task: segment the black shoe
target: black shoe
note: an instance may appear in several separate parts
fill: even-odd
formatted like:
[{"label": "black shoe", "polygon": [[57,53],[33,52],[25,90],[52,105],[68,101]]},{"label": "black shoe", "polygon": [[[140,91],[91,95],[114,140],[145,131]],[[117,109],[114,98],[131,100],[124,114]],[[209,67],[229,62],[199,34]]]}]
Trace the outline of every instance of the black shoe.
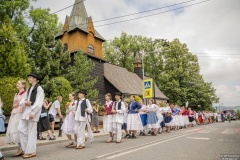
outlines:
[{"label": "black shoe", "polygon": [[140,132],[139,136],[142,136],[143,132]]},{"label": "black shoe", "polygon": [[142,136],[146,136],[146,134],[144,133],[142,133]]},{"label": "black shoe", "polygon": [[128,134],[127,134],[123,137],[125,138],[129,138],[132,137]]},{"label": "black shoe", "polygon": [[1,158],[0,156],[0,160],[4,160],[6,159],[2,156]]},{"label": "black shoe", "polygon": [[133,133],[131,137],[133,139],[137,138]]},{"label": "black shoe", "polygon": [[148,134],[151,134],[151,131],[149,131]]},{"label": "black shoe", "polygon": [[152,132],[151,134],[152,136],[156,136],[156,133]]}]

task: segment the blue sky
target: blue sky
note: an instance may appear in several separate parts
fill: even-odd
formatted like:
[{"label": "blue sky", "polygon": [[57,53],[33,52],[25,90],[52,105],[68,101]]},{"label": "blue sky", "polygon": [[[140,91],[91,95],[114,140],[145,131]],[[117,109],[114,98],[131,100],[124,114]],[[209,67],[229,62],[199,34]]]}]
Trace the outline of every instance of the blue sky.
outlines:
[{"label": "blue sky", "polygon": [[[140,35],[155,38],[164,38],[170,40],[170,41],[177,37],[182,43],[186,43],[190,51],[196,53],[199,58],[199,62],[204,79],[209,82],[213,82],[214,87],[217,89],[217,94],[225,106],[231,106],[240,105],[240,44],[240,20],[240,12],[239,8],[240,4],[240,0],[210,0],[209,2],[203,3],[195,6],[189,7],[179,11],[174,11],[124,23],[100,27],[96,27],[99,33],[107,40],[120,36],[122,32],[133,35]],[[184,2],[184,0],[140,0],[100,0],[85,0],[85,5],[89,16],[92,16],[93,21],[134,13],[141,11],[165,6],[178,3]],[[50,8],[52,12],[56,11],[70,5],[74,4],[74,0],[40,0],[31,3],[36,7]],[[70,8],[58,13],[59,21],[63,23],[66,16],[71,14],[71,8]],[[170,10],[169,9],[159,10],[150,13],[156,13],[166,10]],[[186,4],[190,4],[203,1],[201,0],[195,0],[194,2]],[[101,22],[102,25],[109,22]],[[136,15],[132,17],[140,17]],[[99,23],[94,25],[99,25]]]}]

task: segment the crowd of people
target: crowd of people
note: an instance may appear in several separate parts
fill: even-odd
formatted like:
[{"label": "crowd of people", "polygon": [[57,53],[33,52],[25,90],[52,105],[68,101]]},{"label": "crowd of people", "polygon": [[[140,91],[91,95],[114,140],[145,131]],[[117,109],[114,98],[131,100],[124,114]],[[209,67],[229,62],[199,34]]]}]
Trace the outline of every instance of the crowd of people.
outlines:
[{"label": "crowd of people", "polygon": [[[203,125],[215,122],[223,121],[223,115],[208,111],[196,112],[190,108],[186,109],[185,106],[180,106],[176,104],[168,104],[167,102],[155,104],[153,99],[149,99],[147,105],[144,104],[143,100],[136,102],[134,95],[130,96],[130,101],[123,101],[121,98],[122,96],[120,92],[116,92],[114,96],[116,101],[112,101],[112,96],[109,92],[105,96],[103,123],[103,130],[105,133],[109,133],[109,137],[106,141],[108,144],[114,141],[117,143],[122,143],[122,138],[129,138],[133,139],[137,138],[137,133],[141,136],[146,136],[147,134],[154,136],[161,133],[165,130],[168,134],[172,130],[177,130],[198,125]],[[32,73],[28,75],[28,82],[32,85],[26,90],[27,82],[23,80],[19,80],[17,83],[18,93],[15,94],[13,102],[12,110],[8,125],[6,136],[5,143],[10,144],[17,144],[19,147],[18,151],[13,155],[14,157],[21,156],[24,158],[30,158],[36,156],[36,151],[37,135],[39,135],[39,140],[46,140],[42,133],[47,132],[49,140],[55,140],[56,138],[54,132],[56,116],[58,114],[61,118],[63,117],[60,109],[60,104],[62,101],[62,96],[58,96],[54,103],[49,102],[45,99],[43,90],[39,83],[39,75]],[[88,93],[84,90],[80,90],[76,93],[69,93],[69,101],[66,105],[66,115],[61,129],[66,135],[69,141],[65,146],[70,148],[83,149],[85,148],[85,142],[89,139],[92,144],[93,138],[93,133],[99,133],[98,106],[95,101],[91,103],[85,97]],[[2,111],[2,103],[0,98],[0,132],[5,132],[4,121],[5,117]],[[0,160],[4,159],[0,151]],[[87,132],[85,134],[85,128],[87,128]],[[125,135],[122,134],[124,130]]]}]

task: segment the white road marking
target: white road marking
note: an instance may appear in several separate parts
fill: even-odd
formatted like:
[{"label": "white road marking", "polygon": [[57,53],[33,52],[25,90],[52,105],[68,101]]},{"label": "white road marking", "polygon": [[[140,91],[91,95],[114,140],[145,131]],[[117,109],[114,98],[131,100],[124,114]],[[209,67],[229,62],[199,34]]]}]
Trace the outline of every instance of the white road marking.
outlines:
[{"label": "white road marking", "polygon": [[207,138],[195,137],[188,137],[186,138],[194,139],[205,140],[209,140],[211,138]]},{"label": "white road marking", "polygon": [[226,129],[222,132],[220,133],[227,134],[233,134],[234,133],[234,129]]},{"label": "white road marking", "polygon": [[196,132],[199,133],[209,133],[209,131],[198,131],[200,132]]},{"label": "white road marking", "polygon": [[171,137],[164,138],[159,140],[148,143],[142,145],[136,146],[129,148],[114,152],[102,155],[96,157],[96,159],[104,158],[109,159],[111,159],[121,156],[134,152],[147,148],[160,144],[166,142],[179,138],[192,134],[194,133],[187,133],[189,134],[184,134]]}]

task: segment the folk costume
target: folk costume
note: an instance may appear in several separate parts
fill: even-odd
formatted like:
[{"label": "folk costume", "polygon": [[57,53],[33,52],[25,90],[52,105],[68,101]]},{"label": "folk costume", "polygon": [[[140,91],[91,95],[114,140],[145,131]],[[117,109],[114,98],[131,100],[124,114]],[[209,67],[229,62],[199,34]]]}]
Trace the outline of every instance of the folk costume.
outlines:
[{"label": "folk costume", "polygon": [[5,132],[5,127],[3,115],[2,104],[0,101],[0,132]]},{"label": "folk costume", "polygon": [[148,115],[147,120],[148,128],[152,131],[152,135],[154,134],[153,131],[154,129],[158,129],[160,126],[160,124],[158,120],[159,120],[156,113],[159,109],[159,107],[157,105],[153,104],[149,105],[151,104],[147,105]]},{"label": "folk costume", "polygon": [[141,106],[138,102],[134,101],[130,103],[128,107],[128,111],[127,126],[127,130],[134,131],[138,131],[143,130],[143,128],[139,113],[138,112],[140,108],[141,110]]},{"label": "folk costume", "polygon": [[66,116],[64,120],[63,124],[61,128],[63,132],[67,135],[74,135],[75,133],[74,129],[75,121],[75,113],[77,102],[78,101],[74,101],[72,102],[71,102],[68,104],[66,112]]},{"label": "folk costume", "polygon": [[[77,147],[75,148],[80,149],[85,148],[86,135],[85,134],[85,128],[87,125],[88,131],[88,135],[90,139],[91,144],[93,140],[93,133],[90,124],[90,119],[91,119],[89,114],[93,112],[93,109],[89,100],[84,98],[80,100],[78,100],[76,107],[75,121],[74,130],[77,135]],[[84,91],[80,91],[77,93],[84,93],[86,96],[86,92]],[[87,109],[87,112],[85,112],[85,109]]]},{"label": "folk costume", "polygon": [[116,112],[117,113],[113,114],[112,123],[113,121],[113,134],[116,134],[117,136],[117,143],[121,143],[122,135],[122,127],[124,115],[125,111],[126,113],[126,108],[124,104],[125,103],[120,100],[119,101],[115,101],[112,108],[112,113],[114,109]]},{"label": "folk costume", "polygon": [[[22,115],[22,119],[20,121],[18,126],[19,136],[21,147],[24,153],[24,158],[29,158],[35,156],[36,156],[36,151],[37,131],[37,122],[39,121],[39,117],[41,113],[41,109],[43,104],[44,96],[44,91],[38,82],[36,85],[31,87],[27,90],[27,94],[24,94],[24,96],[21,101],[19,105],[22,107],[26,107]],[[32,76],[38,79],[39,81],[39,76],[36,74],[32,73],[27,76]],[[25,106],[25,100],[31,101],[31,106]],[[30,115],[34,115],[33,119],[30,120],[29,117]]]},{"label": "folk costume", "polygon": [[20,106],[19,105],[20,102],[26,92],[27,91],[23,91],[19,93],[16,93],[14,97],[14,101],[13,104],[17,104],[19,106],[17,107],[12,109],[11,115],[9,120],[8,127],[6,135],[5,143],[12,144],[19,144],[20,146],[19,139],[19,135],[18,128],[19,122],[22,117],[22,114],[24,109]]},{"label": "folk costume", "polygon": [[144,137],[145,133],[146,129],[147,131],[147,115],[146,110],[147,112],[147,106],[143,104],[139,110],[140,118],[142,123],[143,129],[140,133],[140,135],[143,135]]},{"label": "folk costume", "polygon": [[172,114],[172,118],[173,118],[170,124],[172,127],[175,127],[175,130],[179,128],[179,121],[178,114],[180,111],[180,109],[176,107],[174,107],[173,110]]},{"label": "folk costume", "polygon": [[106,115],[104,115],[103,120],[103,131],[106,133],[113,132],[113,128],[112,123],[113,125],[112,120],[113,116],[112,109],[114,102],[112,101],[106,101],[104,104],[105,112],[106,110]]}]

